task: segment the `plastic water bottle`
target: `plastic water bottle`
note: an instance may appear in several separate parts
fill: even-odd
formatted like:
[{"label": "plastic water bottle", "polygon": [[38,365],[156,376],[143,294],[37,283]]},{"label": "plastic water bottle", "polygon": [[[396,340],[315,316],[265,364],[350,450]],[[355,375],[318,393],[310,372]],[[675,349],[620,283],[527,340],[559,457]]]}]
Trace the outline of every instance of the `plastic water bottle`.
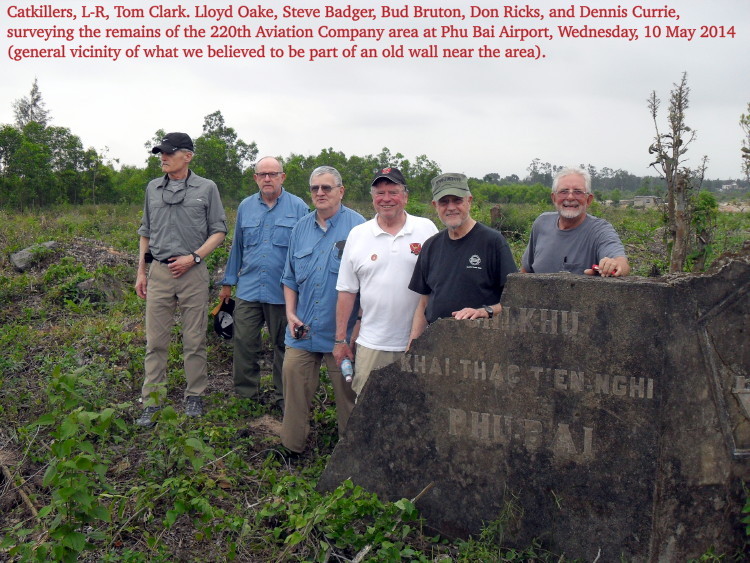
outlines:
[{"label": "plastic water bottle", "polygon": [[351,383],[353,376],[353,366],[352,362],[349,358],[345,358],[342,362],[340,368],[346,382]]}]

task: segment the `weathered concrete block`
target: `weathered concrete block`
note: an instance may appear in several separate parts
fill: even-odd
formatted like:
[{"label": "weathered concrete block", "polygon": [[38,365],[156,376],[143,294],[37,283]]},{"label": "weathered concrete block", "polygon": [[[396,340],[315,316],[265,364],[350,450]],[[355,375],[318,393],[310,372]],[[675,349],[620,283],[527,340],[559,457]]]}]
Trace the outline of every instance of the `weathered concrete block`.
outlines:
[{"label": "weathered concrete block", "polygon": [[435,485],[417,503],[429,526],[448,536],[468,536],[504,513],[507,544],[522,546],[537,538],[553,550],[584,559],[649,561],[680,560],[698,556],[710,547],[729,553],[742,546],[742,479],[750,480],[750,264],[736,260],[713,276],[648,279],[606,279],[560,274],[511,276],[505,289],[503,313],[493,320],[466,321],[442,320],[430,326],[403,360],[371,375],[318,487],[328,491],[347,478],[389,500],[414,497],[430,483]]},{"label": "weathered concrete block", "polygon": [[24,272],[39,262],[46,253],[57,248],[58,244],[56,241],[50,241],[33,245],[10,255],[10,260],[15,269],[20,272]]}]

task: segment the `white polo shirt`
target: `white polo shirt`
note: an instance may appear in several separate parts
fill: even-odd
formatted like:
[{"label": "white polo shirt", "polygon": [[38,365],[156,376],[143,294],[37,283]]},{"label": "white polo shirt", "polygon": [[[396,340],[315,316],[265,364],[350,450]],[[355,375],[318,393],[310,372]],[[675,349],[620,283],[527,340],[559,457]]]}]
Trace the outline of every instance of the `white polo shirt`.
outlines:
[{"label": "white polo shirt", "polygon": [[347,238],[340,266],[336,290],[359,294],[362,311],[361,326],[357,342],[371,349],[387,351],[404,351],[408,343],[414,312],[421,296],[407,288],[423,242],[439,231],[430,219],[408,215],[406,221],[400,232],[394,236],[379,227],[376,217],[352,229]]}]

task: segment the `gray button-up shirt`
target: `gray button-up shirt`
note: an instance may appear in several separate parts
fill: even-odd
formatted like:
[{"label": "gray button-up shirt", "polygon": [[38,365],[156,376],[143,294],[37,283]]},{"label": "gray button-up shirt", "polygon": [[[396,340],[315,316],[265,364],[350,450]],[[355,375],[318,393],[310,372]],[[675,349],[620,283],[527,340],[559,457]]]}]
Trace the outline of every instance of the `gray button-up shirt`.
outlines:
[{"label": "gray button-up shirt", "polygon": [[156,260],[165,260],[171,257],[187,255],[197,250],[212,235],[218,232],[227,233],[226,217],[216,184],[191,172],[186,180],[170,181],[167,176],[154,179],[147,186],[142,220],[138,234],[149,239],[149,249]]}]

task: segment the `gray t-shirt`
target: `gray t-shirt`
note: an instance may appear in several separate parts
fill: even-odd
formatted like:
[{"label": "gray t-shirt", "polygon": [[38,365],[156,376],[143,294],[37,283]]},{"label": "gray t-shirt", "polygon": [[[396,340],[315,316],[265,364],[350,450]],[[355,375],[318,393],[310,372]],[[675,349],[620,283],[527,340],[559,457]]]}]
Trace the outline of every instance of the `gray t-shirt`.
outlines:
[{"label": "gray t-shirt", "polygon": [[527,272],[540,273],[553,273],[564,271],[581,274],[594,264],[598,264],[603,257],[615,258],[626,255],[619,237],[610,223],[605,220],[587,214],[583,223],[574,229],[562,230],[557,227],[558,212],[545,212],[535,220],[527,248],[522,258],[522,266]]}]

